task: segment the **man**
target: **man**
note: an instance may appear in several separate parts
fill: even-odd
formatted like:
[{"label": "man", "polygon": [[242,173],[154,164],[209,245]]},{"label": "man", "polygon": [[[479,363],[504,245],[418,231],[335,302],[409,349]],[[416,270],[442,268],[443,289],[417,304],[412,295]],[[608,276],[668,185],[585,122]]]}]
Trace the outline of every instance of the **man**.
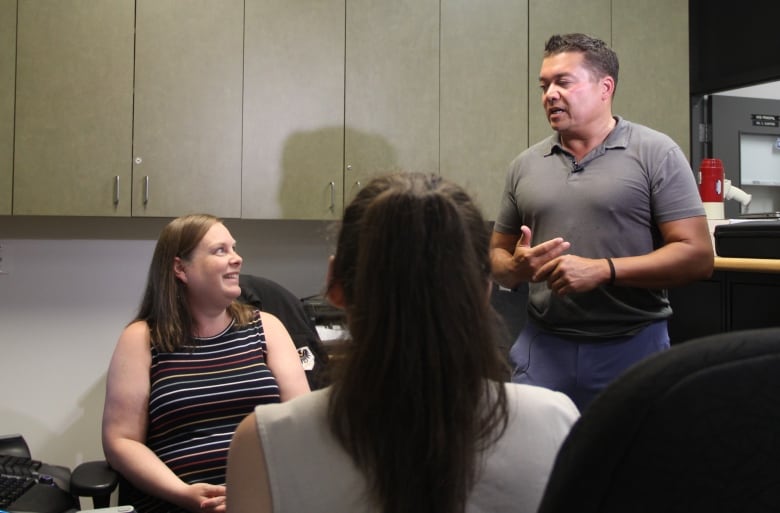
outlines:
[{"label": "man", "polygon": [[670,347],[666,321],[672,313],[665,288],[710,276],[713,268],[713,250],[705,215],[691,168],[679,146],[664,134],[612,115],[612,102],[618,79],[618,57],[603,41],[581,34],[554,35],[547,41],[539,79],[543,105],[554,134],[520,154],[511,164],[491,242],[491,262],[495,281],[510,289],[529,281],[528,322],[511,349],[514,382],[537,384],[567,393],[581,409],[618,374],[643,357]]}]

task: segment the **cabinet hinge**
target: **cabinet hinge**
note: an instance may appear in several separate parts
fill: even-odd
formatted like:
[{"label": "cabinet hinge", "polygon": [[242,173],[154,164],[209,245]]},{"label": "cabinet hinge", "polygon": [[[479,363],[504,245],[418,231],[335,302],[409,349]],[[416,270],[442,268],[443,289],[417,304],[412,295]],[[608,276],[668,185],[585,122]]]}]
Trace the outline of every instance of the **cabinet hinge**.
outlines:
[{"label": "cabinet hinge", "polygon": [[707,143],[711,142],[712,130],[711,124],[703,123],[699,123],[698,128],[698,142],[703,143]]}]

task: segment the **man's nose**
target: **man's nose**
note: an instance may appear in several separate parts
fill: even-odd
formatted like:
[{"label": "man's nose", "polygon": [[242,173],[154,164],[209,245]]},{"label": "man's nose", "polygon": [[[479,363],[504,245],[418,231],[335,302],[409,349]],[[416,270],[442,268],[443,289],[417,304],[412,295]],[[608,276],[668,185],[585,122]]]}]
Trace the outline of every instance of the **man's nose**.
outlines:
[{"label": "man's nose", "polygon": [[559,91],[557,87],[553,85],[549,85],[547,89],[543,91],[543,101],[546,103],[559,99],[560,97]]}]

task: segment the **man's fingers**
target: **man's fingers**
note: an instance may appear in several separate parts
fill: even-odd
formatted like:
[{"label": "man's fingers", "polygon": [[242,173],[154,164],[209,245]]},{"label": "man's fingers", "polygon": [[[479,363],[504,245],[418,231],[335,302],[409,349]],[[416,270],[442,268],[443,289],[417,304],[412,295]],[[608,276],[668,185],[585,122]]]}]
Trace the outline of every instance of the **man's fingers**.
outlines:
[{"label": "man's fingers", "polygon": [[559,237],[545,242],[538,245],[533,248],[535,257],[544,258],[549,260],[558,256],[570,248],[570,243],[563,240],[564,239]]}]

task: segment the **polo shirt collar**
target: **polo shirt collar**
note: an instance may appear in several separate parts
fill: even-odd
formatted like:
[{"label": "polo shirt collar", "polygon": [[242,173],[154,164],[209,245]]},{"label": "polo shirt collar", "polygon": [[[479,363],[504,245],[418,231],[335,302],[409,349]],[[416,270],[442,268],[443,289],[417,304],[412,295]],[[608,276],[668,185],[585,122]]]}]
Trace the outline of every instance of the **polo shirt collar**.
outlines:
[{"label": "polo shirt collar", "polygon": [[[629,123],[619,116],[613,116],[616,120],[616,124],[603,143],[594,149],[598,154],[603,153],[605,150],[625,148],[628,146],[630,136],[631,128]],[[548,148],[544,154],[545,157],[552,155],[554,153],[563,152],[568,153],[560,143],[560,134],[554,133],[548,139]]]}]

